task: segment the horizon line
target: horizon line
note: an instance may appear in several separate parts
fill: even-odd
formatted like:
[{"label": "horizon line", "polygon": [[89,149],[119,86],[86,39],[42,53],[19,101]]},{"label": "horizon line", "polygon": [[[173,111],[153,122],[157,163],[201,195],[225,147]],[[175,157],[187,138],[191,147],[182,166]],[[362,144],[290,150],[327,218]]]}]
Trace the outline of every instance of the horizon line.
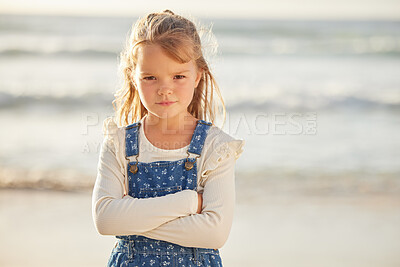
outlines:
[{"label": "horizon line", "polygon": [[[239,20],[264,20],[266,21],[271,20],[302,21],[400,21],[400,15],[397,17],[381,17],[351,16],[294,16],[264,16],[266,17],[258,16],[239,16],[226,14],[224,15],[215,15],[211,16],[191,15],[195,17],[203,19],[212,20],[220,20],[224,19]],[[4,15],[7,16],[44,16],[51,17],[71,17],[104,18],[137,18],[143,15],[135,14],[130,15],[128,14],[113,14],[91,13],[73,13],[51,12],[53,13],[46,12],[40,13],[18,12],[0,12],[0,16]]]}]

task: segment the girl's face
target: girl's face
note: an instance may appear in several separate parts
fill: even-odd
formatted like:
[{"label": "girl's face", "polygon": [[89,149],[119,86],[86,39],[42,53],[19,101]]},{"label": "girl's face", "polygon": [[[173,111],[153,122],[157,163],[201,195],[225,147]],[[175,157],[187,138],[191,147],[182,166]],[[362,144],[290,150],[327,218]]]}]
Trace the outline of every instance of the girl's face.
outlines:
[{"label": "girl's face", "polygon": [[[156,116],[160,118],[168,118],[185,115],[188,115],[187,109],[193,98],[195,87],[197,87],[201,77],[201,71],[198,70],[193,60],[187,63],[179,63],[166,54],[159,45],[143,45],[138,48],[137,53],[137,63],[135,71],[133,73],[133,81],[138,91],[142,103],[148,112],[148,116]],[[168,102],[171,104],[164,104]]]}]

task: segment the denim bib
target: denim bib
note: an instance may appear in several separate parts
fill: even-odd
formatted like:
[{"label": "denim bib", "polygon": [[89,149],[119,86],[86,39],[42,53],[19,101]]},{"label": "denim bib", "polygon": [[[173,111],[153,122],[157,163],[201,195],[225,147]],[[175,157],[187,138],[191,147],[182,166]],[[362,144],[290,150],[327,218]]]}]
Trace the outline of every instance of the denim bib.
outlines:
[{"label": "denim bib", "polygon": [[[128,194],[135,198],[145,198],[158,197],[188,189],[197,191],[197,158],[200,157],[208,131],[213,123],[202,120],[198,120],[187,152],[187,157],[176,161],[159,161],[147,163],[138,161],[139,153],[139,132],[140,122],[134,123],[125,127],[125,156],[129,163],[127,163],[128,187]],[[187,247],[165,241],[152,239],[139,235],[122,235],[116,236],[118,241],[112,252],[108,262],[108,266],[222,266],[219,250],[215,249]],[[192,153],[196,157],[189,158]],[[133,161],[129,161],[131,157],[135,157]]]}]

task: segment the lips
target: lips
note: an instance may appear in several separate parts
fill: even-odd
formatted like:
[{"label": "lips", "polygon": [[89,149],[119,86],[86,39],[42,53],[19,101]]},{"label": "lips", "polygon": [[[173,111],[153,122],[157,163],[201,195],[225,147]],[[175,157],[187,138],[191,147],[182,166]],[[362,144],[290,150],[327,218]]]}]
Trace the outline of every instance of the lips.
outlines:
[{"label": "lips", "polygon": [[164,102],[160,102],[156,104],[165,105],[170,105],[174,103],[176,103],[176,101],[162,101]]}]

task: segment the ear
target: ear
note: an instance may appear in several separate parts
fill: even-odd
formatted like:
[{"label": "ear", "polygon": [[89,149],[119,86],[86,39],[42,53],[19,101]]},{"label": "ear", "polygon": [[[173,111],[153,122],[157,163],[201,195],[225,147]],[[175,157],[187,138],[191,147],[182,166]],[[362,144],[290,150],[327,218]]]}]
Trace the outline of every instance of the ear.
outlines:
[{"label": "ear", "polygon": [[195,82],[195,88],[197,88],[201,78],[203,74],[203,69],[199,69],[199,72],[198,70]]}]

